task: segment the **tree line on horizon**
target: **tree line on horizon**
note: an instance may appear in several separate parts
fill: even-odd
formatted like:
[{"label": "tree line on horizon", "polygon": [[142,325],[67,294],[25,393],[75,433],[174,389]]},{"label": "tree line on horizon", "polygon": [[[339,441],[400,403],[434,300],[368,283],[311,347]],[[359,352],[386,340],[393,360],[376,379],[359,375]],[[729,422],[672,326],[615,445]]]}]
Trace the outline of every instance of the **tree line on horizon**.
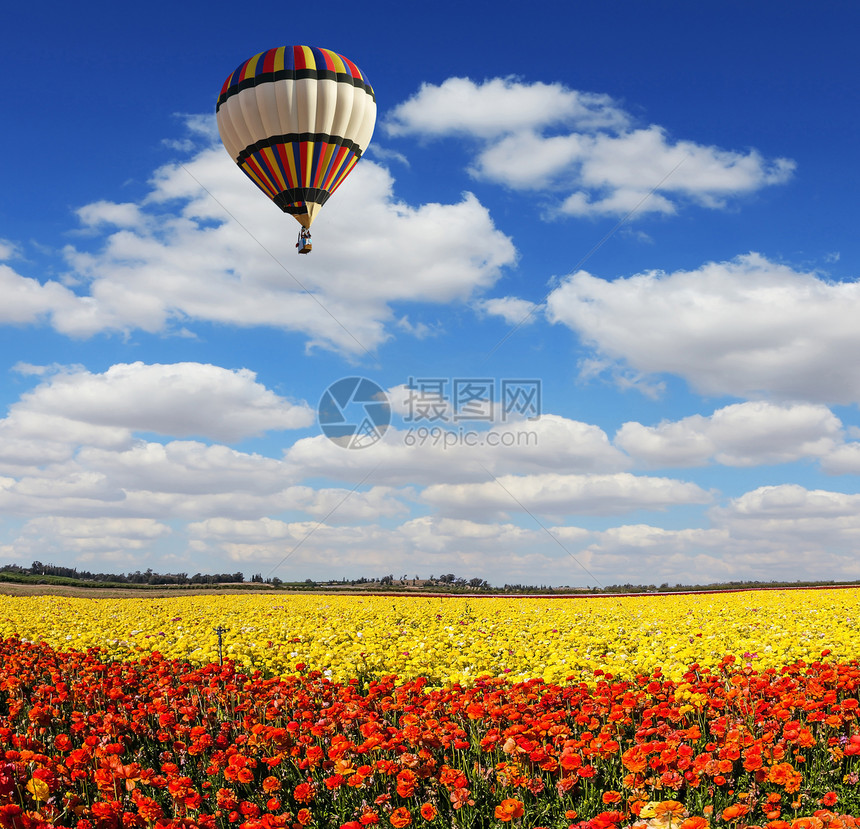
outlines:
[{"label": "tree line on horizon", "polygon": [[317,589],[355,589],[395,591],[406,589],[410,592],[485,593],[557,594],[654,593],[765,588],[849,586],[860,585],[860,580],[848,582],[826,581],[775,581],[743,580],[695,585],[663,582],[659,585],[626,583],[586,587],[563,585],[531,585],[518,583],[493,586],[485,579],[476,577],[468,579],[449,573],[423,579],[417,575],[396,577],[392,574],[379,577],[317,581],[308,578],[302,581],[287,582],[277,577],[264,577],[259,572],[247,580],[242,572],[205,574],[159,573],[150,569],[128,573],[96,573],[71,567],[34,561],[29,568],[11,563],[0,567],[0,581],[64,584],[92,587],[155,587],[160,586],[205,587],[229,586],[251,588],[261,584],[273,589],[283,588],[312,590]]}]

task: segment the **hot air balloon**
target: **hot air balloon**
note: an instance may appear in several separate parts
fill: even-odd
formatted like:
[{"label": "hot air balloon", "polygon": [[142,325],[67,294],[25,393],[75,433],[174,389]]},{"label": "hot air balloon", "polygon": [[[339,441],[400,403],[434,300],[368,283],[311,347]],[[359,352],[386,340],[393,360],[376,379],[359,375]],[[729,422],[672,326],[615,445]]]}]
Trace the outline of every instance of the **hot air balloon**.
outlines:
[{"label": "hot air balloon", "polygon": [[348,59],[327,49],[304,46],[285,46],[264,51],[241,64],[224,82],[216,107],[217,124],[223,145],[242,170],[281,210],[292,215],[302,225],[298,245],[300,254],[310,252],[310,227],[320,209],[348,175],[366,149],[373,132],[376,115],[375,93],[363,72]]}]

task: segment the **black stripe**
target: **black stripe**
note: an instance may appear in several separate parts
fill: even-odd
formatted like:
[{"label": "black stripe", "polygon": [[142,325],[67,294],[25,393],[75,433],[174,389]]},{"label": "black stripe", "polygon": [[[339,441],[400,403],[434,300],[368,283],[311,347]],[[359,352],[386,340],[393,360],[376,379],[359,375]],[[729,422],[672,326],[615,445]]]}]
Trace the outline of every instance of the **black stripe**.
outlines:
[{"label": "black stripe", "polygon": [[322,133],[292,133],[275,136],[271,136],[263,139],[243,149],[236,160],[237,164],[241,164],[254,154],[265,148],[281,144],[287,144],[297,142],[321,142],[343,147],[355,153],[357,158],[361,158],[362,150],[354,142],[343,138]]},{"label": "black stripe", "polygon": [[331,70],[303,69],[299,70],[289,69],[284,69],[274,72],[262,73],[245,79],[238,84],[230,87],[220,95],[216,105],[216,113],[227,99],[245,89],[254,87],[260,84],[283,80],[319,79],[326,80],[334,80],[340,83],[346,83],[364,90],[375,101],[375,94],[373,88],[363,80],[346,73],[337,73]]},{"label": "black stripe", "polygon": [[309,213],[305,205],[296,206],[295,202],[311,202],[324,205],[331,194],[329,191],[318,188],[293,188],[282,192],[275,196],[273,200],[284,212],[294,215],[300,215]]}]

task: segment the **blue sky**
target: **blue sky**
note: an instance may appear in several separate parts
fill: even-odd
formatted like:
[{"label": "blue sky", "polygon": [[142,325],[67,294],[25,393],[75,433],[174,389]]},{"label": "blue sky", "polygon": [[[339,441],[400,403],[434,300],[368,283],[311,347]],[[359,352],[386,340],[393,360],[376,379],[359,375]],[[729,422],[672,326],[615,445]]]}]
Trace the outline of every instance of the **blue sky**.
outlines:
[{"label": "blue sky", "polygon": [[[860,418],[860,289],[857,282],[857,6],[847,3],[547,3],[530,15],[515,3],[246,6],[155,0],[144,8],[103,3],[19,5],[5,13],[0,59],[7,79],[0,145],[0,562],[47,561],[100,571],[243,572],[290,579],[455,573],[492,582],[559,585],[860,578]],[[330,48],[357,62],[374,85],[380,114],[369,151],[314,223],[314,254],[295,256],[296,225],[248,183],[218,142],[213,105],[226,75],[256,52],[294,42]],[[316,412],[327,386],[349,376],[373,380],[391,405],[391,425],[373,445],[347,449],[323,435]],[[368,411],[355,401],[343,413],[353,423]],[[459,408],[454,396],[477,390],[477,398]],[[539,409],[522,395],[540,388]]]}]

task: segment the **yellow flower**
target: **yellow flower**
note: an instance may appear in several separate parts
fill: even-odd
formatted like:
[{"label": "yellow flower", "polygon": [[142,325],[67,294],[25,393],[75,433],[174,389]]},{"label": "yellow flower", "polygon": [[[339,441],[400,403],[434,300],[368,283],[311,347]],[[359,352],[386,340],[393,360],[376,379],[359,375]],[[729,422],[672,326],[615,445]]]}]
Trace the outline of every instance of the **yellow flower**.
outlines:
[{"label": "yellow flower", "polygon": [[25,787],[33,796],[35,800],[42,802],[47,800],[49,795],[49,788],[46,782],[37,778],[31,778],[28,782]]}]

